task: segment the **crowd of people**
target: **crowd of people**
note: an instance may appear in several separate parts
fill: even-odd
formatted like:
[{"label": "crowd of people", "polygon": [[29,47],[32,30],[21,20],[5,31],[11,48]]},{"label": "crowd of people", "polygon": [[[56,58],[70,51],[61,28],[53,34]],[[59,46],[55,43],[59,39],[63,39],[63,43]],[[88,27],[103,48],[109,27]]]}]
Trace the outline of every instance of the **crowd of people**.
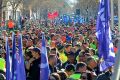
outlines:
[{"label": "crowd of people", "polygon": [[[64,25],[44,27],[38,27],[34,25],[29,25],[29,29],[25,27],[20,31],[21,30],[16,30],[15,33],[17,38],[20,33],[22,34],[23,42],[24,60],[25,62],[26,80],[40,80],[40,66],[39,66],[41,63],[41,48],[42,32],[46,33],[45,34],[47,47],[47,51],[48,57],[49,67],[50,73],[49,80],[111,80],[112,70],[113,70],[112,67],[108,68],[106,71],[102,72],[99,69],[99,65],[101,61],[99,58],[98,53],[98,42],[95,34],[96,32],[96,25],[94,24],[90,24],[84,25],[86,24],[82,24],[76,27],[74,26],[65,27]],[[9,40],[9,44],[11,52],[12,55],[12,33],[8,31],[4,30],[3,30],[1,35],[0,38],[0,58],[1,56],[0,64],[5,63],[6,58],[5,43],[5,37],[8,36]],[[112,35],[114,46],[114,52],[117,53],[117,45],[118,41],[117,37],[118,31],[117,27],[114,28],[116,29],[112,31]],[[5,67],[4,65],[2,68],[0,66],[0,75],[5,75],[5,70],[3,67]],[[2,61],[4,62],[1,63],[1,60]],[[2,80],[2,77],[1,78],[0,80]]]}]

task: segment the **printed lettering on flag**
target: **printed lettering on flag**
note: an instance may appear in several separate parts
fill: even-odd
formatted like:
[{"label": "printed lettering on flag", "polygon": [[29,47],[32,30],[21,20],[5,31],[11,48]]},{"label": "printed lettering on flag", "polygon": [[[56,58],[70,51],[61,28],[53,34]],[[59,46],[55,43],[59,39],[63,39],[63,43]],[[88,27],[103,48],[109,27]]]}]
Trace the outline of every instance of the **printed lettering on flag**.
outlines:
[{"label": "printed lettering on flag", "polygon": [[100,64],[100,71],[104,71],[110,67],[112,67],[114,65],[115,61],[115,54],[113,49],[113,45],[111,35],[110,26],[109,22],[110,24],[110,6],[109,8],[110,1],[108,0],[100,0],[100,4],[99,8],[98,17],[97,21],[96,34],[98,41],[98,48],[99,58],[102,59],[103,59],[101,63]]}]

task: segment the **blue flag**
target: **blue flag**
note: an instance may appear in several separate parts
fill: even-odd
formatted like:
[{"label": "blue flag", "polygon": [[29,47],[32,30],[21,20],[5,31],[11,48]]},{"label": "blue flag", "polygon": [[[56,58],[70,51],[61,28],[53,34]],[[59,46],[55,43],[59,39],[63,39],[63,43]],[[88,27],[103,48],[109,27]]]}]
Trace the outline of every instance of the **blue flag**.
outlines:
[{"label": "blue flag", "polygon": [[16,74],[17,66],[16,53],[16,41],[14,31],[12,34],[12,80],[16,80]]},{"label": "blue flag", "polygon": [[10,61],[10,54],[9,49],[10,51],[8,40],[8,38],[6,38],[6,80],[11,80],[11,76],[12,76],[10,63],[11,59]]},{"label": "blue flag", "polygon": [[22,42],[22,35],[19,35],[18,40],[18,52],[16,56],[18,57],[16,57],[17,61],[17,65],[16,78],[18,80],[26,80],[25,66],[24,63],[23,51]]},{"label": "blue flag", "polygon": [[40,80],[48,80],[49,78],[49,73],[50,75],[49,69],[49,65],[48,61],[47,52],[45,40],[45,37],[43,33],[42,36],[42,42],[41,55],[41,59],[40,72]]},{"label": "blue flag", "polygon": [[67,25],[68,25],[70,18],[70,16],[68,15],[63,15],[62,18],[64,24]]},{"label": "blue flag", "polygon": [[110,9],[109,4],[110,4],[109,0],[100,0],[99,12],[98,13],[97,26],[96,31],[97,29],[96,35],[98,39],[98,49],[99,57],[101,60],[100,67],[100,71],[104,71],[110,67],[114,65],[115,61],[115,54],[113,49],[113,45],[111,35],[109,21],[110,23]]}]

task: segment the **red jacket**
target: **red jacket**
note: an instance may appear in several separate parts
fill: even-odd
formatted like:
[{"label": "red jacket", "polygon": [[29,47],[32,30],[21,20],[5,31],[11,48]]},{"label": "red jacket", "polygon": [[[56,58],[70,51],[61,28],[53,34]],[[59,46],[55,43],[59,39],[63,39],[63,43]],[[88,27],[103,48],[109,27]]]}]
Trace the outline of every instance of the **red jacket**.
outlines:
[{"label": "red jacket", "polygon": [[15,26],[13,21],[8,21],[8,28],[14,28],[14,26]]}]

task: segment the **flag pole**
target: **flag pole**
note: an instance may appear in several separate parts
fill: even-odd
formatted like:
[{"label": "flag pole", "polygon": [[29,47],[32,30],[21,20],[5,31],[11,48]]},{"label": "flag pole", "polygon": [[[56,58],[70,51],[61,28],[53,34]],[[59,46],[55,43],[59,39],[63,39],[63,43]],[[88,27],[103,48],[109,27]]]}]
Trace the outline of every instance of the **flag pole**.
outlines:
[{"label": "flag pole", "polygon": [[109,0],[111,1],[111,30],[115,29],[114,28],[114,9],[113,0]]},{"label": "flag pole", "polygon": [[[116,59],[115,63],[114,70],[112,77],[112,79],[110,80],[119,80],[120,76],[120,71],[119,73],[120,69],[120,60],[119,62],[120,54],[120,35],[119,33],[119,37],[118,48],[118,52],[116,56]],[[120,9],[118,9],[118,18],[119,18],[118,21],[119,19],[118,27],[120,32]],[[120,0],[118,0],[118,8],[120,7]]]}]

